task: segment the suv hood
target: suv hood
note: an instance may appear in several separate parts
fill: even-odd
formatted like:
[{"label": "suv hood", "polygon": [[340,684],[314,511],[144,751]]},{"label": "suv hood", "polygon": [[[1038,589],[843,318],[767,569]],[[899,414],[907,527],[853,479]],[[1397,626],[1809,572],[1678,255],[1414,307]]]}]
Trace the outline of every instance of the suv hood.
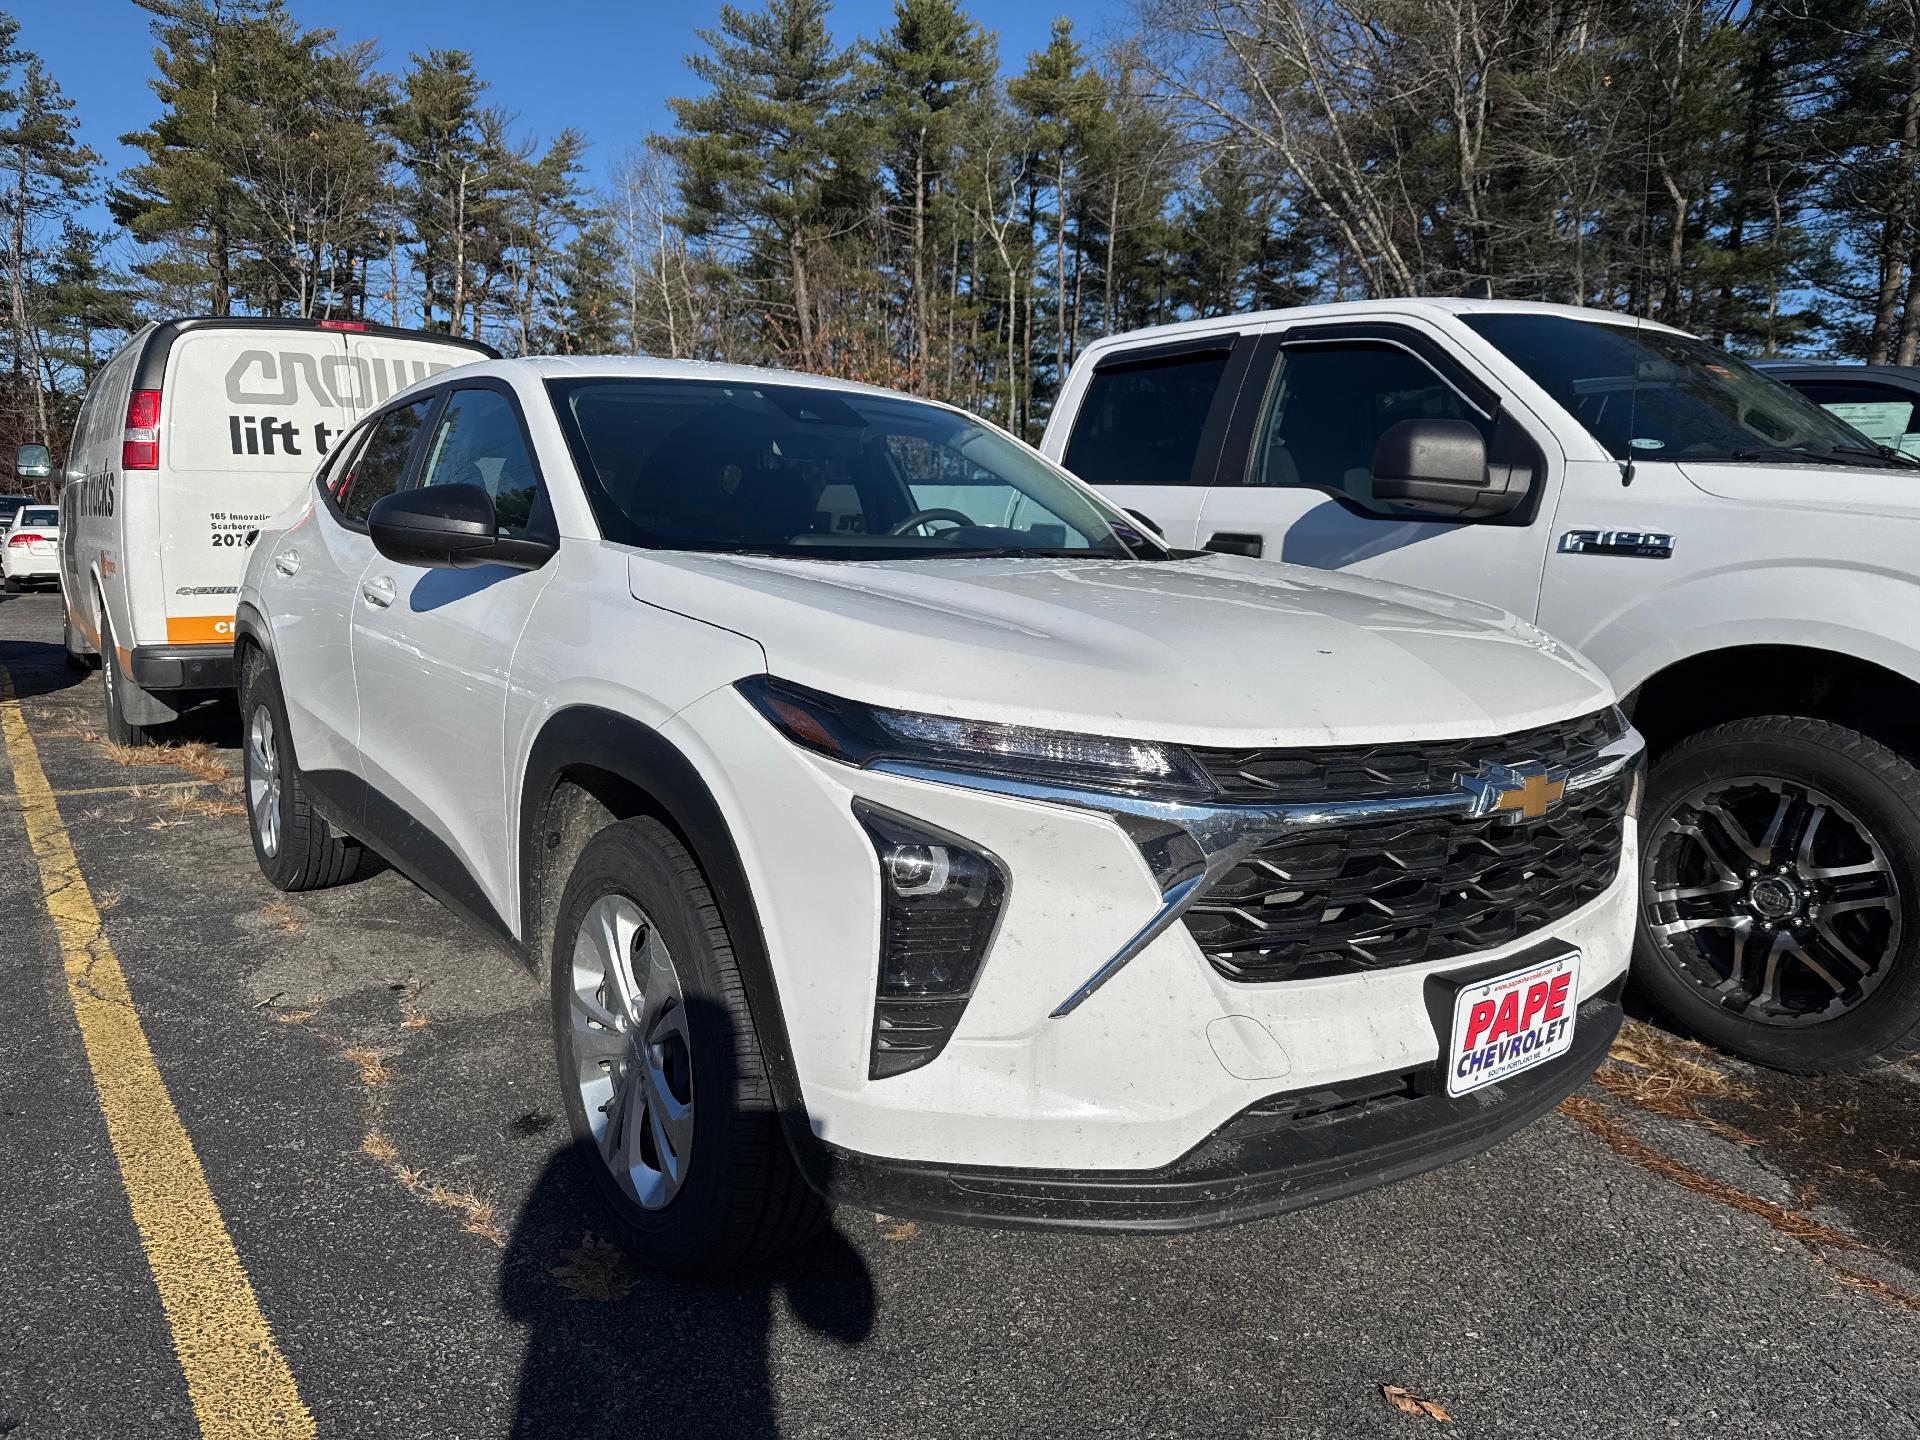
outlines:
[{"label": "suv hood", "polygon": [[753,638],[776,676],[863,702],[963,717],[1212,746],[1315,744],[1494,735],[1592,712],[1613,698],[1601,673],[1529,624],[1495,608],[1362,579],[1222,555],[1175,561],[964,559],[874,563],[653,552],[630,556],[628,579],[635,599]]}]

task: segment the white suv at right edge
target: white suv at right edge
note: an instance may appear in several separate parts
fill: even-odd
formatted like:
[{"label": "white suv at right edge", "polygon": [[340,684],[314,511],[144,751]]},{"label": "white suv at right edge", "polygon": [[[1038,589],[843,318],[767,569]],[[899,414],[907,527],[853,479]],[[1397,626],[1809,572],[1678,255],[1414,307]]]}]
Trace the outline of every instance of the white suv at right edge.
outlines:
[{"label": "white suv at right edge", "polygon": [[1030,449],[964,412],[879,390],[778,372],[646,361],[514,360],[470,366],[396,396],[341,442],[305,498],[260,534],[238,604],[238,654],[251,832],[263,871],[287,890],[349,879],[367,845],[549,974],[560,1082],[572,1128],[624,1240],[653,1262],[693,1270],[756,1259],[802,1236],[824,1196],[897,1214],[1009,1224],[1171,1230],[1271,1214],[1395,1179],[1484,1148],[1548,1109],[1592,1072],[1616,1031],[1631,928],[1639,744],[1598,673],[1529,625],[1494,609],[1226,557],[1171,553]]}]

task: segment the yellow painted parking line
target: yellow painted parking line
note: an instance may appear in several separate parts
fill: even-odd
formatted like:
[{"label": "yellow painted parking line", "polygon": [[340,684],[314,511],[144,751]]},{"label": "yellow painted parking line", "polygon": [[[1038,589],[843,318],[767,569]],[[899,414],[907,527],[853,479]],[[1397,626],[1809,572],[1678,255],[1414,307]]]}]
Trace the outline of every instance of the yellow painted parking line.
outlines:
[{"label": "yellow painted parking line", "polygon": [[0,665],[0,726],[48,910],[56,928],[67,986],[133,1217],[168,1323],[194,1411],[204,1440],[291,1440],[315,1436],[315,1427],[245,1273],[188,1135],[171,1101],[80,868],[6,667]]}]

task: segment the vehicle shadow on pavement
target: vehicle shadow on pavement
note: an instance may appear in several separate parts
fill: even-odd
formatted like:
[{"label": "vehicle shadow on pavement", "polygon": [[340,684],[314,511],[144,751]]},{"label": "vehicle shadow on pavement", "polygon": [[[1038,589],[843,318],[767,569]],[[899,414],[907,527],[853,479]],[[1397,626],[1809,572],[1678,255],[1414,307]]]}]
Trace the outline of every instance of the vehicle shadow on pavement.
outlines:
[{"label": "vehicle shadow on pavement", "polygon": [[[623,1250],[591,1233],[607,1223],[595,1186],[600,1160],[592,1141],[577,1140],[551,1155],[514,1223],[500,1271],[500,1303],[506,1316],[530,1330],[509,1434],[516,1440],[582,1440],[701,1434],[774,1438],[779,1432],[771,1372],[770,1338],[777,1319],[848,1347],[865,1341],[875,1325],[875,1288],[865,1262],[830,1220],[789,1257],[717,1282],[692,1284],[643,1267]],[[695,1091],[698,1105],[727,1104],[736,1092],[730,1067]],[[714,1052],[731,1059],[733,1045],[724,1042]],[[712,1017],[723,1027],[732,1023],[721,1010]],[[712,1013],[718,1009],[690,997],[691,1004]],[[700,1198],[685,1190],[679,1202]]]},{"label": "vehicle shadow on pavement", "polygon": [[9,639],[0,654],[11,676],[15,693],[22,699],[59,693],[82,683],[88,678],[87,674],[68,667],[62,645]]}]

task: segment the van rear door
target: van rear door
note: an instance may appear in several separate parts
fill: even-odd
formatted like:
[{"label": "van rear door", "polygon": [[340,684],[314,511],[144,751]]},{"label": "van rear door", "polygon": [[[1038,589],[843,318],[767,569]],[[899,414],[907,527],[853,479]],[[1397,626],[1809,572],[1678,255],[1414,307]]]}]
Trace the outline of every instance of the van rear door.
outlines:
[{"label": "van rear door", "polygon": [[162,444],[155,480],[164,635],[139,638],[173,645],[232,644],[235,597],[245,569],[249,536],[293,499],[355,415],[339,396],[339,376],[351,366],[344,337],[328,330],[209,327],[183,333],[174,342],[161,393]]},{"label": "van rear door", "polygon": [[347,331],[344,336],[352,377],[351,387],[343,380],[340,389],[342,401],[352,407],[357,420],[404,388],[450,368],[488,358],[487,354],[469,345],[369,332]]},{"label": "van rear door", "polygon": [[403,388],[446,369],[485,357],[476,346],[360,331],[343,324],[338,328],[209,327],[184,333],[174,343],[161,403],[165,440],[160,457],[158,519],[166,644],[232,644],[235,598],[246,568],[248,537],[298,496],[329,450],[356,421]]}]

